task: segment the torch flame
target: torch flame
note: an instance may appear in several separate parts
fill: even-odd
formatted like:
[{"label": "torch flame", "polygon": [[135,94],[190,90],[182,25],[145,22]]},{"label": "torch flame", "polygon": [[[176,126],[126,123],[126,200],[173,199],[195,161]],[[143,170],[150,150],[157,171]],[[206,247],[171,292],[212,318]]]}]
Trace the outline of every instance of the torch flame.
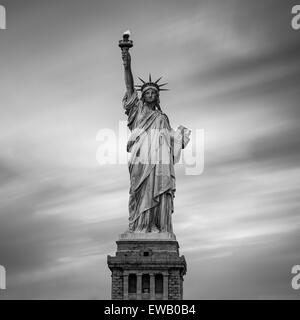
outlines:
[{"label": "torch flame", "polygon": [[127,35],[130,36],[130,30],[128,30],[124,32],[123,35]]}]

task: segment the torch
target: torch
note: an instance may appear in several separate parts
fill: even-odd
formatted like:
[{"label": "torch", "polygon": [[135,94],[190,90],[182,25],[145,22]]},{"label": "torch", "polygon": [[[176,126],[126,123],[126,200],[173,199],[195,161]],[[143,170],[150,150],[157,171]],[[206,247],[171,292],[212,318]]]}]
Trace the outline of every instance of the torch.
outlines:
[{"label": "torch", "polygon": [[129,40],[130,35],[130,31],[128,30],[123,33],[123,39],[121,40],[119,40],[119,47],[120,47],[122,51],[128,51],[129,49],[129,48],[133,47],[133,41],[131,40]]}]

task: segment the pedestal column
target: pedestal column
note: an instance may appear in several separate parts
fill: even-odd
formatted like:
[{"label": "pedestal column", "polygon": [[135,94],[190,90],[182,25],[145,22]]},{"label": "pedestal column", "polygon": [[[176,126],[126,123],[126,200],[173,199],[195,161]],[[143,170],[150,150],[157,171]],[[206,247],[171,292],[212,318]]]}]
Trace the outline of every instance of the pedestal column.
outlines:
[{"label": "pedestal column", "polygon": [[123,277],[123,287],[124,293],[123,291],[124,296],[124,300],[128,300],[128,274],[124,272]]},{"label": "pedestal column", "polygon": [[137,273],[137,300],[141,300],[142,296],[142,275],[141,273]]},{"label": "pedestal column", "polygon": [[150,273],[150,300],[155,300],[155,277],[154,273]]},{"label": "pedestal column", "polygon": [[168,275],[169,274],[165,273],[163,275],[163,300],[168,300]]}]

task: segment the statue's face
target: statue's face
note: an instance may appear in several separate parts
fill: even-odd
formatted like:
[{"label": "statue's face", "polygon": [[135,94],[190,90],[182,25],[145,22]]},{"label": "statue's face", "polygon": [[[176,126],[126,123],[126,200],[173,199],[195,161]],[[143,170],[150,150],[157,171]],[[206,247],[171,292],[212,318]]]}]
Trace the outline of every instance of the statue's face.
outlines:
[{"label": "statue's face", "polygon": [[157,91],[154,91],[156,90],[150,88],[150,89],[147,90],[144,94],[144,98],[145,102],[150,103],[152,103],[156,101],[158,96]]}]

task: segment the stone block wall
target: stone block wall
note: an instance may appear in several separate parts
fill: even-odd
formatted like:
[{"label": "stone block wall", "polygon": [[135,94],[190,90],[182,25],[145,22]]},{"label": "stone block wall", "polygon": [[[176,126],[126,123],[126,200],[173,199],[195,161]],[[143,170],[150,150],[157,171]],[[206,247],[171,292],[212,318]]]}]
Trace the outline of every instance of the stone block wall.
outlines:
[{"label": "stone block wall", "polygon": [[168,300],[181,300],[182,298],[182,278],[179,270],[172,270],[172,268],[169,272],[168,291]]},{"label": "stone block wall", "polygon": [[112,271],[112,284],[111,299],[114,300],[123,300],[123,274],[122,270],[118,270],[116,269]]}]

